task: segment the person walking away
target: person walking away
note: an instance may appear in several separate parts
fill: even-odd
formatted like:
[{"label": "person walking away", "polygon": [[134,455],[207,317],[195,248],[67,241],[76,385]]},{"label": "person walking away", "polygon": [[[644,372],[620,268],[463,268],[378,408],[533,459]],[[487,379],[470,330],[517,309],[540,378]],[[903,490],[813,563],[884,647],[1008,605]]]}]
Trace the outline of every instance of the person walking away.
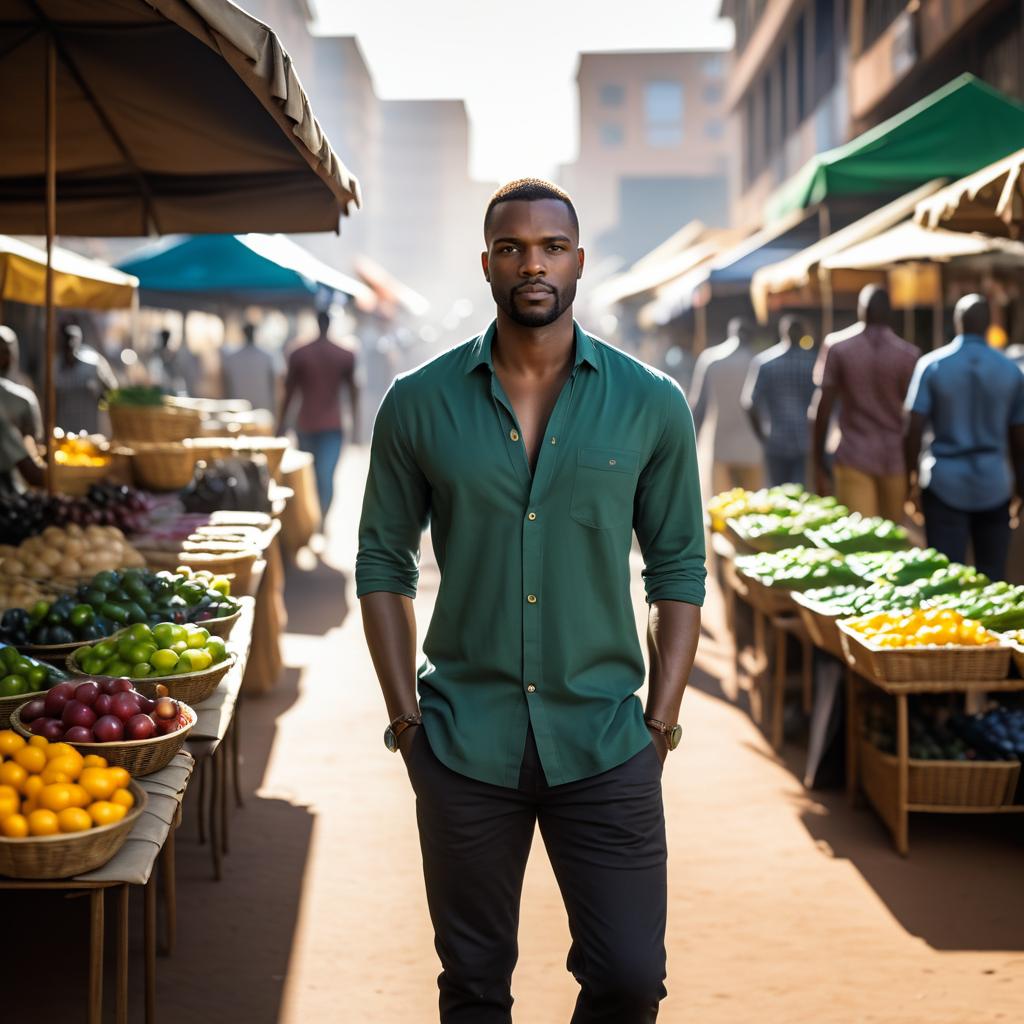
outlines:
[{"label": "person walking away", "polygon": [[155,356],[150,365],[154,382],[175,395],[195,398],[199,392],[201,372],[199,359],[190,351],[183,337],[177,346],[171,345],[171,332],[165,328],[158,332]]},{"label": "person walking away", "polygon": [[60,349],[55,377],[57,425],[69,433],[85,430],[89,435],[100,431],[100,415],[98,404],[107,392],[118,387],[116,377],[104,358],[84,343],[81,328],[75,324],[63,324],[60,330]]},{"label": "person walking away", "polygon": [[[665,993],[666,845],[661,780],[663,761],[682,736],[678,712],[697,646],[705,587],[704,534],[692,419],[681,389],[671,378],[583,331],[571,311],[585,261],[571,197],[550,183],[524,178],[495,192],[485,213],[483,267],[498,314],[484,333],[395,379],[375,418],[355,575],[366,636],[390,717],[384,744],[404,757],[416,800],[427,896],[441,966],[439,1007],[442,1024],[509,1024],[521,888],[537,824],[566,904],[572,940],[567,966],[580,985],[574,1024],[653,1022]],[[418,672],[414,612],[421,533],[429,521],[442,577]],[[634,528],[644,557],[651,660],[646,709],[636,696],[645,674],[629,592],[629,550]]]},{"label": "person walking away", "polygon": [[793,316],[783,316],[779,326],[780,341],[776,345],[755,357],[751,365],[741,400],[753,430],[763,448],[768,485],[773,486],[790,483],[806,485],[808,452],[810,447],[808,412],[814,391],[813,374],[817,353],[803,322]]},{"label": "person walking away", "polygon": [[296,431],[300,449],[312,453],[322,518],[325,523],[333,500],[335,471],[341,454],[343,439],[341,412],[341,393],[347,392],[351,416],[353,443],[358,443],[359,419],[359,390],[356,380],[356,358],[354,352],[335,343],[329,337],[331,319],[329,313],[323,311],[318,314],[319,335],[316,339],[293,350],[288,357],[284,396],[278,423],[278,434],[283,434],[289,410],[297,392],[300,400]]},{"label": "person walking away", "polygon": [[0,325],[0,407],[13,427],[21,438],[31,437],[37,442],[43,440],[43,431],[41,414],[37,397],[32,389],[14,381],[12,374],[16,367],[18,341],[15,332],[7,326]]},{"label": "person walking away", "polygon": [[223,393],[225,398],[249,401],[253,409],[264,409],[273,413],[279,406],[279,374],[274,357],[256,344],[254,323],[246,323],[243,327],[244,344],[226,353],[222,360]]},{"label": "person walking away", "polygon": [[[887,291],[871,284],[860,291],[858,306],[859,321],[849,328],[826,336],[815,371],[817,390],[812,410],[814,479],[817,492],[824,495],[834,493],[840,503],[865,516],[882,516],[898,523],[903,518],[906,495],[906,475],[903,456],[903,404],[920,350],[900,337],[887,325],[892,312]],[[833,480],[826,470],[825,451],[833,413],[838,401],[840,440],[833,462]]]},{"label": "person walking away", "polygon": [[[927,542],[954,561],[965,562],[970,541],[976,567],[995,581],[1004,578],[1010,538],[1010,498],[1016,496],[1017,513],[1024,483],[1024,375],[1008,357],[986,345],[985,335],[991,321],[987,299],[974,293],[959,300],[953,314],[957,334],[952,342],[922,357],[915,370],[906,399],[908,417],[905,445],[908,491],[923,510]],[[920,457],[925,428],[930,426],[933,437],[928,450]]]},{"label": "person walking away", "polygon": [[758,455],[757,439],[740,405],[741,395],[754,355],[752,326],[745,319],[737,317],[729,322],[727,340],[705,350],[696,359],[690,392],[694,422],[702,451],[710,447],[712,461],[711,478],[711,493],[720,493],[738,487],[756,491],[763,485],[763,474]]}]

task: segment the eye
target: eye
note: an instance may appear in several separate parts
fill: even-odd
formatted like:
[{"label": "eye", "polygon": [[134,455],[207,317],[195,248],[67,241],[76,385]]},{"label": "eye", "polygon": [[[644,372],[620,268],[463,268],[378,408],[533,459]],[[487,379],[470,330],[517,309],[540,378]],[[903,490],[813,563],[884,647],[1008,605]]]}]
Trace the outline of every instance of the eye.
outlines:
[{"label": "eye", "polygon": [[498,248],[498,254],[505,254],[510,253],[516,251],[516,247],[509,245],[504,245]]},{"label": "eye", "polygon": [[560,244],[556,243],[549,246],[549,250],[554,251],[564,251],[565,247]]}]

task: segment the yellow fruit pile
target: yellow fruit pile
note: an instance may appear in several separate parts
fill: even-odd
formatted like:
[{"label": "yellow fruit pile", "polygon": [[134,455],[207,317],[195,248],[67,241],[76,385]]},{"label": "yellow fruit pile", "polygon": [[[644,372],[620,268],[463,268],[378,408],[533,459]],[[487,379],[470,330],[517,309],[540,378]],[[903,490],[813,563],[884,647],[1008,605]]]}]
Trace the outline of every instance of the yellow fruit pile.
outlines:
[{"label": "yellow fruit pile", "polygon": [[998,642],[999,638],[974,620],[965,618],[956,611],[935,609],[919,610],[882,612],[849,620],[848,625],[876,646],[884,648],[904,648],[946,646],[982,646]]},{"label": "yellow fruit pile", "polygon": [[33,736],[28,742],[13,730],[1,730],[0,735],[0,837],[16,838],[88,831],[93,827],[113,824],[123,819],[135,801],[129,788],[130,774],[122,767],[108,767],[106,759],[95,755],[82,756],[74,747],[62,742],[50,743],[42,736]]},{"label": "yellow fruit pile", "polygon": [[738,487],[715,495],[708,503],[707,511],[711,521],[712,529],[717,532],[724,532],[726,520],[730,518],[737,518],[754,510],[751,500],[753,493]]},{"label": "yellow fruit pile", "polygon": [[[61,440],[54,452],[54,461],[59,464],[73,466],[105,466],[109,464],[110,460],[87,435],[80,436],[68,435]],[[59,434],[55,434],[55,441]]]}]

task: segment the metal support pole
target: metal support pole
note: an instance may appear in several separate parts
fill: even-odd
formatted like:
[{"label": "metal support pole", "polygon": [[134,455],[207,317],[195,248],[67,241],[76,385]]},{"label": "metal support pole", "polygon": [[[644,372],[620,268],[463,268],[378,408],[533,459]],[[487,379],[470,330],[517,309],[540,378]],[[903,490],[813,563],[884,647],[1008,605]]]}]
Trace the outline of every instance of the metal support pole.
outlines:
[{"label": "metal support pole", "polygon": [[45,120],[46,148],[46,245],[47,257],[45,287],[45,335],[44,400],[45,418],[44,422],[47,465],[47,487],[49,494],[55,491],[54,452],[53,440],[56,423],[55,355],[56,345],[56,328],[54,302],[54,277],[52,263],[54,238],[56,233],[56,80],[57,58],[55,42],[52,35],[48,37],[46,69],[46,116]]}]

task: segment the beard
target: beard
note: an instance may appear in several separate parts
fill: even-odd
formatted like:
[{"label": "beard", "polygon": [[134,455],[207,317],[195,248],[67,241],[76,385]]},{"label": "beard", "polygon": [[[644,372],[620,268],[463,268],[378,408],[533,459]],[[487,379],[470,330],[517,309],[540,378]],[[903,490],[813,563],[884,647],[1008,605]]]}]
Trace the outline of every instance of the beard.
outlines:
[{"label": "beard", "polygon": [[529,328],[538,328],[547,326],[559,319],[573,303],[576,295],[577,287],[574,279],[567,288],[561,291],[546,283],[543,285],[551,291],[552,300],[548,308],[531,308],[525,305],[517,293],[527,287],[520,284],[506,293],[499,291],[492,283],[492,295],[499,308],[516,324]]}]

